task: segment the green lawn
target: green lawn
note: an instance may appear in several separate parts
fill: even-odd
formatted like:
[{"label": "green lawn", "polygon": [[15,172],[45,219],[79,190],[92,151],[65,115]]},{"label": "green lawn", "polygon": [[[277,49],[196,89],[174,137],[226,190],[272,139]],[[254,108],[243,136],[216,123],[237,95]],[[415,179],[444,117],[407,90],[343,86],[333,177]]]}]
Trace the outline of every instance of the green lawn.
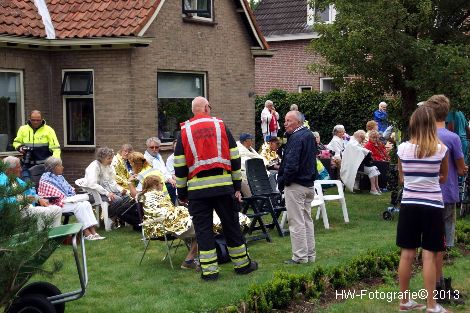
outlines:
[{"label": "green lawn", "polygon": [[[259,241],[249,244],[249,251],[253,258],[259,262],[259,270],[247,276],[238,276],[234,274],[230,264],[222,265],[220,279],[216,282],[202,282],[197,273],[178,268],[186,253],[181,248],[174,258],[175,270],[171,269],[168,262],[162,262],[163,246],[161,242],[152,242],[142,265],[138,265],[143,249],[140,234],[127,228],[101,233],[108,238],[103,241],[86,242],[89,276],[89,282],[86,294],[82,299],[68,303],[66,307],[68,312],[199,312],[207,312],[232,304],[236,304],[245,297],[248,287],[253,283],[260,283],[271,279],[275,271],[281,270],[294,273],[311,271],[317,265],[332,265],[345,262],[354,256],[375,248],[389,248],[394,246],[396,226],[396,221],[384,221],[380,215],[389,202],[389,193],[379,197],[366,194],[347,194],[350,223],[345,225],[339,204],[335,203],[326,203],[331,229],[325,230],[321,219],[315,222],[317,260],[316,264],[294,265],[284,265],[282,261],[290,257],[290,237],[281,238],[272,232],[273,243]],[[63,269],[51,279],[45,277],[64,291],[78,288],[78,281],[70,246],[63,246],[56,251],[47,262],[63,261]],[[348,309],[330,312],[353,312]],[[344,304],[332,305],[334,310]],[[455,284],[463,283],[458,279]],[[364,308],[360,303],[358,308]],[[419,282],[413,286],[419,286]]]}]

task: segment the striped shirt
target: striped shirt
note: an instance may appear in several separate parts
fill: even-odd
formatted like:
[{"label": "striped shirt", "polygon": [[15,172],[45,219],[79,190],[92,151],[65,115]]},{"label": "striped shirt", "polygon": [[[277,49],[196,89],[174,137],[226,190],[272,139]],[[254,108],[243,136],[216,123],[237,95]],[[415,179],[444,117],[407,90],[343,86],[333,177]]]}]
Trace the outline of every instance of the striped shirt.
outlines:
[{"label": "striped shirt", "polygon": [[408,204],[419,204],[436,207],[444,207],[442,195],[439,180],[439,173],[442,160],[446,156],[447,147],[443,145],[438,144],[438,151],[432,156],[419,159],[415,156],[416,145],[408,142],[405,142],[399,145],[397,153],[402,166],[404,181],[403,197],[401,203]]}]

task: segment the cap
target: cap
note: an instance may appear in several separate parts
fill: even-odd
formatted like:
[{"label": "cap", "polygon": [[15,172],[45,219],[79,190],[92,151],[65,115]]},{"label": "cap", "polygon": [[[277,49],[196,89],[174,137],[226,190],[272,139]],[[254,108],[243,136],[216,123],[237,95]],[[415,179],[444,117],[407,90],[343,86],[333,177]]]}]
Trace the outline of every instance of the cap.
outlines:
[{"label": "cap", "polygon": [[254,139],[254,138],[251,134],[247,133],[243,133],[241,134],[240,135],[240,142],[243,142],[249,139]]}]

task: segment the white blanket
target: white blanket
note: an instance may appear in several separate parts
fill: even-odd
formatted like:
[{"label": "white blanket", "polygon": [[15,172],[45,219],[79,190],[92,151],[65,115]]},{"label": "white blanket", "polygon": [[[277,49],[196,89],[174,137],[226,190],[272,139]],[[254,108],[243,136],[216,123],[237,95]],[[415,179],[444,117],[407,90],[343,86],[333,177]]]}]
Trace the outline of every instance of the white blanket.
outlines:
[{"label": "white blanket", "polygon": [[365,157],[370,151],[366,149],[352,136],[350,140],[346,146],[342,154],[342,159],[340,172],[340,176],[342,181],[345,185],[348,190],[352,192],[354,187],[355,180],[359,166]]}]

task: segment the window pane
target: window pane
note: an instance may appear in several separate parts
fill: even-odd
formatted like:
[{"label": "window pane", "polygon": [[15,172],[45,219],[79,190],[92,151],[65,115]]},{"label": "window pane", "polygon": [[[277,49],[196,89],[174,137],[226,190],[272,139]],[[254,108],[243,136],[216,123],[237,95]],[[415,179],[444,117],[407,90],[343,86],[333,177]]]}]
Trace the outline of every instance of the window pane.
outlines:
[{"label": "window pane", "polygon": [[185,13],[194,16],[209,18],[211,18],[211,13],[212,9],[211,8],[212,0],[184,0],[183,3],[183,13]]},{"label": "window pane", "polygon": [[86,94],[92,94],[93,92],[92,76],[92,72],[86,71],[88,72],[66,72],[64,75],[64,79],[62,89],[62,94],[75,94],[79,95]]},{"label": "window pane", "polygon": [[185,121],[192,116],[191,109],[191,103],[194,98],[198,96],[204,96],[204,75],[198,74],[172,73],[164,73],[158,73],[158,137],[164,142],[171,141],[175,138],[180,129],[180,123]]},{"label": "window pane", "polygon": [[66,113],[67,135],[67,145],[94,145],[94,132],[93,99],[68,98],[66,101]]},{"label": "window pane", "polygon": [[337,90],[337,89],[332,79],[323,79],[322,82],[322,86],[321,91],[324,92],[333,91]]},{"label": "window pane", "polygon": [[158,98],[193,98],[197,96],[202,96],[204,91],[204,76],[202,75],[191,74],[171,73],[158,73]]},{"label": "window pane", "polygon": [[330,7],[328,6],[323,10],[318,12],[319,20],[323,22],[327,22],[330,21],[329,15],[330,13]]},{"label": "window pane", "polygon": [[[8,150],[13,150],[11,144],[16,135],[17,130],[20,126],[22,121],[21,118],[21,98],[20,75],[19,73],[5,72],[0,72],[0,134],[7,134],[9,143]],[[0,146],[0,151],[3,151],[7,148],[4,146]]]}]

